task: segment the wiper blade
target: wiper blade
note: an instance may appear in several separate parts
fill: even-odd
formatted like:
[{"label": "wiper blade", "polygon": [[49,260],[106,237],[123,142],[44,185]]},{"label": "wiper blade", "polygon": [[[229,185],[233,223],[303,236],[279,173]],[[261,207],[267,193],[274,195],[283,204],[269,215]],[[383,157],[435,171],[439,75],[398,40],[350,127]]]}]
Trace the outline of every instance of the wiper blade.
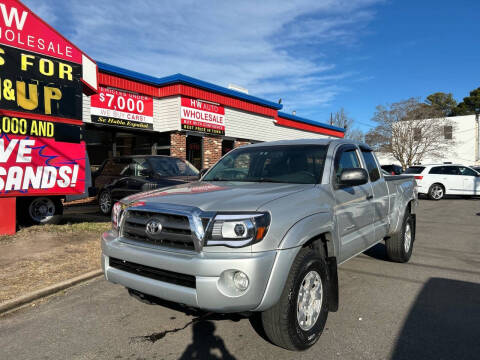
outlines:
[{"label": "wiper blade", "polygon": [[276,179],[270,178],[258,178],[260,179],[253,180],[251,181],[258,182],[264,182],[281,183],[289,183],[289,181],[284,181]]}]

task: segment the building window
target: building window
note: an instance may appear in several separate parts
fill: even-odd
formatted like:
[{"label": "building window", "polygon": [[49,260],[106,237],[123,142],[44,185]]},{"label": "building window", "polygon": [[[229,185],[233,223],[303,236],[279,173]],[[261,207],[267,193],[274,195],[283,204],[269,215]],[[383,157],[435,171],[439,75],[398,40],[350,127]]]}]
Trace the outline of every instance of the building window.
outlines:
[{"label": "building window", "polygon": [[444,126],[444,139],[450,140],[454,137],[452,135],[453,131],[452,126]]},{"label": "building window", "polygon": [[421,128],[414,128],[414,132],[413,137],[414,137],[414,141],[421,141]]}]

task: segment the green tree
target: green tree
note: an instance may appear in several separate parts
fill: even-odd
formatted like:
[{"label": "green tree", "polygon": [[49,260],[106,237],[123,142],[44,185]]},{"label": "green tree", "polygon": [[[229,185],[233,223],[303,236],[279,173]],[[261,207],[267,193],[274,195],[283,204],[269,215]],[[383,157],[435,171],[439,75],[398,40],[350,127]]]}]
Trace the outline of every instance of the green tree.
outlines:
[{"label": "green tree", "polygon": [[450,93],[437,92],[427,96],[425,102],[426,104],[438,110],[445,116],[450,116],[453,114],[453,110],[457,107],[457,103],[452,94]]},{"label": "green tree", "polygon": [[454,114],[458,116],[459,115],[463,115],[480,114],[480,88],[471,91],[469,96],[464,98],[462,102],[458,104],[458,106],[454,110]]}]

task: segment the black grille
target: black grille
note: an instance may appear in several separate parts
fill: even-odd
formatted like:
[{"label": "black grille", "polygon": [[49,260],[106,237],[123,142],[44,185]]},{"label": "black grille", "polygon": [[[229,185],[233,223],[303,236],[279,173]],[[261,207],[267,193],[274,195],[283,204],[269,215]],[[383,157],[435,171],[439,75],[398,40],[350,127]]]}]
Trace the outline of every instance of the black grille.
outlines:
[{"label": "black grille", "polygon": [[195,276],[183,274],[155,268],[126,261],[114,258],[109,258],[109,266],[123,271],[142,276],[156,280],[186,287],[192,288],[196,288],[196,281]]},{"label": "black grille", "polygon": [[[137,242],[182,249],[193,250],[195,249],[190,228],[189,220],[186,216],[180,215],[129,210],[126,215],[122,230],[123,237]],[[146,226],[149,221],[154,219],[158,221],[162,224],[162,231],[157,234],[147,234],[146,230]]]}]

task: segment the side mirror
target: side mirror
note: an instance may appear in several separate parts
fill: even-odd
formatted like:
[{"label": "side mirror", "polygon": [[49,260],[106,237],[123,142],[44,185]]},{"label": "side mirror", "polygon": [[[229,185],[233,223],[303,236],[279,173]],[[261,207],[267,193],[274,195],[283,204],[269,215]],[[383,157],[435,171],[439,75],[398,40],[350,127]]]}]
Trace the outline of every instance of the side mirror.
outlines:
[{"label": "side mirror", "polygon": [[354,168],[348,169],[343,170],[341,174],[339,179],[339,183],[340,187],[346,187],[357,186],[365,184],[368,182],[368,174],[366,170],[362,168]]},{"label": "side mirror", "polygon": [[200,170],[199,174],[199,178],[200,178],[210,169],[208,168],[202,168],[204,169]]}]

